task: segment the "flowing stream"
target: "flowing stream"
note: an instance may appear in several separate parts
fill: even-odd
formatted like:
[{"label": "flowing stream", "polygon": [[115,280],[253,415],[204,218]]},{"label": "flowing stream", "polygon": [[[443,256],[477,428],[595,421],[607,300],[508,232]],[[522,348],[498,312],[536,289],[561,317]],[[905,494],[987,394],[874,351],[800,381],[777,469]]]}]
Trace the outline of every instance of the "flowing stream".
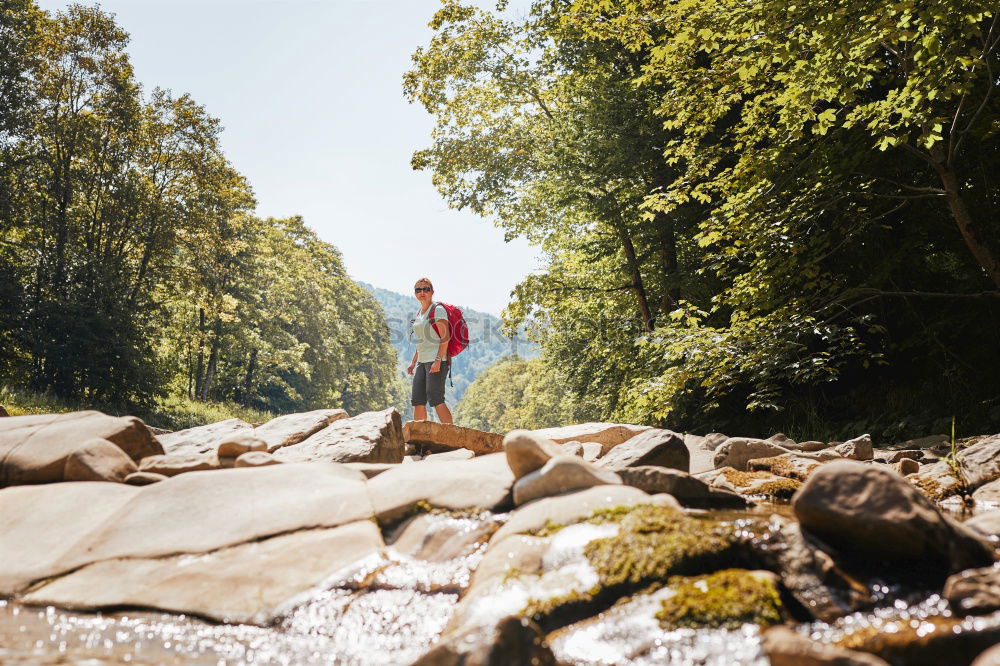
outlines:
[{"label": "flowing stream", "polygon": [[[275,626],[221,625],[186,616],[130,609],[100,614],[28,607],[0,600],[0,664],[68,664],[87,666],[102,664],[340,664],[361,666],[410,663],[423,653],[443,631],[484,552],[491,534],[506,520],[506,515],[485,513],[475,516],[423,514],[389,536],[385,553],[362,561],[341,572],[308,597],[299,600]],[[653,617],[659,594],[670,593],[666,587],[656,593],[635,598],[590,619],[553,632],[548,639],[556,658],[573,664],[672,664],[684,666],[765,666],[769,662],[761,649],[758,627],[746,624],[742,629],[662,629]],[[949,618],[948,606],[938,597],[884,588],[876,611],[851,615],[831,624],[816,623],[799,625],[798,630],[818,640],[834,640],[856,631],[886,631],[901,623],[933,631],[935,618]],[[711,518],[730,520],[762,517],[758,512],[709,512]],[[567,566],[573,565],[572,543],[564,552]],[[784,513],[784,506],[760,508]],[[562,539],[570,540],[574,531],[568,528]]]}]

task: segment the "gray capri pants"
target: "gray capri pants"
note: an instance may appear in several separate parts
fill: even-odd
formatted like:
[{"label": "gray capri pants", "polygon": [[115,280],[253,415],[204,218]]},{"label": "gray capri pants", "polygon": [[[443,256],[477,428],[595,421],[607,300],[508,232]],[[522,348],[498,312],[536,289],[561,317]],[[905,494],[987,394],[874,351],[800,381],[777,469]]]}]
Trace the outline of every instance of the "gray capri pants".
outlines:
[{"label": "gray capri pants", "polygon": [[418,406],[429,403],[433,408],[445,402],[445,382],[450,366],[450,361],[441,361],[440,371],[436,373],[430,372],[433,362],[419,363],[415,366],[411,394],[411,406]]}]

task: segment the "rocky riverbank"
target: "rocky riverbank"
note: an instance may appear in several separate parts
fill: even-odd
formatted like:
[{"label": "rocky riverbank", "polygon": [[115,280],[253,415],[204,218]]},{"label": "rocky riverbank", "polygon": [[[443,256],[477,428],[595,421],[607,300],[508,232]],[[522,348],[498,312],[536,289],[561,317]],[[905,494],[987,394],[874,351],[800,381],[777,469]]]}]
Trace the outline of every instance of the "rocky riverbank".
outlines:
[{"label": "rocky riverbank", "polygon": [[61,663],[64,658],[159,663],[554,664],[988,664],[1000,636],[1000,569],[995,566],[1000,525],[1000,435],[966,441],[957,456],[941,437],[877,447],[865,434],[842,442],[795,442],[780,434],[768,439],[689,435],[642,426],[594,423],[501,435],[424,422],[403,423],[393,409],[350,416],[339,409],[289,415],[258,425],[232,420],[174,433],[152,431],[140,421],[93,412],[0,419],[0,596],[0,659],[6,663]]}]

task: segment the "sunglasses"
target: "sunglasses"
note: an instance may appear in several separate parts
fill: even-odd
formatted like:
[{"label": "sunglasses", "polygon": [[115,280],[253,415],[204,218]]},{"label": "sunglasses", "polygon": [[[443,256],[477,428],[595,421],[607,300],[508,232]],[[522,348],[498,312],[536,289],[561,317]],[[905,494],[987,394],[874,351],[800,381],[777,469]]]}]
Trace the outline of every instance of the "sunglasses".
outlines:
[{"label": "sunglasses", "polygon": [[428,287],[415,287],[414,290],[415,293],[419,293],[423,292],[430,293],[432,292],[432,288]]}]

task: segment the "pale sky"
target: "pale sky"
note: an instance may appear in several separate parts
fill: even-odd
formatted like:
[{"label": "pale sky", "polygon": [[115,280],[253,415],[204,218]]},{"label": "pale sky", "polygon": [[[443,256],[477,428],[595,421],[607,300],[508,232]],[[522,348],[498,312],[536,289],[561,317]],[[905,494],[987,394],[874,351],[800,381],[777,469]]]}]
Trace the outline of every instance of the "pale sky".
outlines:
[{"label": "pale sky", "polygon": [[[530,271],[539,267],[538,252],[521,239],[505,244],[502,232],[485,219],[450,210],[433,188],[428,172],[413,172],[409,165],[411,152],[428,144],[432,120],[421,107],[406,104],[400,82],[414,49],[430,40],[427,23],[439,5],[438,0],[103,0],[100,7],[115,14],[119,24],[132,35],[129,50],[137,78],[147,92],[156,86],[189,93],[225,126],[221,142],[231,162],[252,184],[262,216],[285,217],[298,214],[325,240],[339,247],[351,277],[402,293],[411,293],[414,281],[425,274],[434,281],[437,298],[496,314],[506,305],[510,290]],[[65,9],[67,0],[37,0],[43,10]],[[529,5],[529,0],[511,2],[515,12]]]}]

